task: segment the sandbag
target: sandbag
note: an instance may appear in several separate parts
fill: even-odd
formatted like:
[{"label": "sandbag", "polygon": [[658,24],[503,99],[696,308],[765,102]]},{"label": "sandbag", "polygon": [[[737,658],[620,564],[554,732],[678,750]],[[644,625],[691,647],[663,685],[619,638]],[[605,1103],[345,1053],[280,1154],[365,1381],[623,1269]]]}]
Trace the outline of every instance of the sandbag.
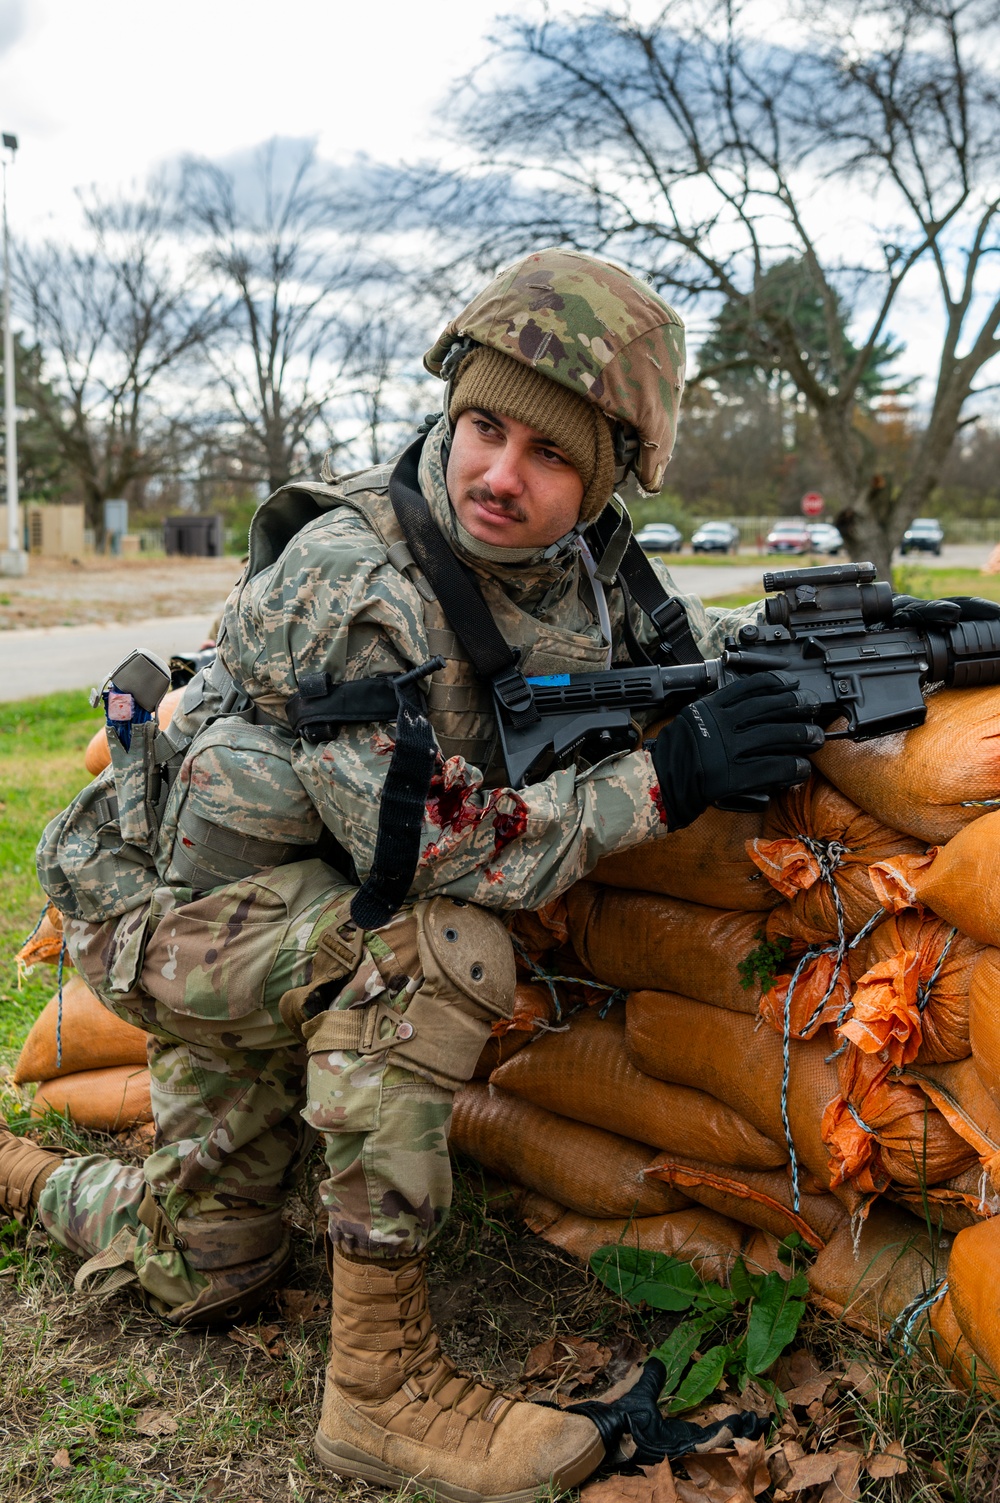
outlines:
[{"label": "sandbag", "polygon": [[1000,782],[1000,689],[994,688],[941,690],[927,698],[927,717],[923,725],[897,735],[859,743],[843,740],[829,741],[811,758],[820,771],[854,802],[888,826],[928,842],[946,842],[985,812],[996,796]]},{"label": "sandbag", "polygon": [[1000,949],[988,948],[981,953],[974,966],[970,980],[969,997],[969,1030],[972,1055],[979,1078],[995,1103],[1000,1107]]},{"label": "sandbag", "polygon": [[[982,1386],[984,1378],[1000,1376],[1000,1300],[997,1292],[998,1270],[1000,1266],[1000,1219],[994,1218],[959,1232],[952,1245],[948,1267],[948,1290],[955,1318],[963,1336],[989,1371],[985,1374],[976,1371]],[[987,1390],[995,1394],[996,1388]]]},{"label": "sandbag", "polygon": [[988,1175],[980,1166],[976,1166],[951,1179],[934,1186],[904,1187],[893,1185],[885,1192],[888,1198],[910,1210],[931,1227],[954,1233],[1000,1213],[1000,1195],[993,1186]]},{"label": "sandbag", "polygon": [[117,1066],[105,1069],[93,1069],[46,1081],[40,1085],[31,1106],[32,1116],[41,1116],[49,1107],[60,1113],[67,1112],[77,1126],[96,1131],[116,1132],[152,1121],[149,1070],[130,1066]]},{"label": "sandbag", "polygon": [[661,1183],[644,1180],[643,1171],[655,1153],[650,1147],[602,1130],[565,1119],[492,1087],[472,1081],[456,1095],[450,1138],[452,1148],[473,1158],[493,1173],[537,1192],[587,1216],[606,1218],[657,1215],[689,1205],[689,1198]]},{"label": "sandbag", "polygon": [[682,992],[714,1007],[755,1014],[760,996],[759,981],[744,988],[738,966],[760,943],[761,915],[749,912],[730,912],[673,898],[597,887],[591,883],[577,883],[567,894],[570,936],[577,955],[598,979],[615,986]]},{"label": "sandbag", "polygon": [[933,1242],[918,1220],[904,1211],[880,1202],[873,1206],[860,1229],[845,1223],[817,1256],[807,1274],[812,1301],[848,1325],[880,1340],[908,1305],[936,1287],[947,1268],[947,1249],[944,1242]]},{"label": "sandbag", "polygon": [[516,986],[514,1007],[511,1017],[497,1019],[492,1026],[491,1035],[484,1046],[473,1074],[473,1079],[488,1079],[492,1071],[552,1025],[556,1015],[556,1006],[548,985],[519,980]]},{"label": "sandbag", "polygon": [[781,1240],[796,1231],[811,1248],[821,1248],[845,1221],[847,1214],[843,1206],[833,1195],[823,1192],[816,1194],[800,1189],[798,1211],[794,1209],[792,1183],[787,1166],[777,1170],[755,1171],[708,1163],[674,1154],[660,1154],[648,1168],[646,1173],[684,1190],[691,1198],[720,1214],[756,1227]]},{"label": "sandbag", "polygon": [[538,1195],[528,1194],[522,1203],[519,1212],[531,1231],[585,1263],[598,1247],[618,1244],[675,1257],[691,1264],[702,1278],[727,1285],[736,1260],[742,1257],[750,1272],[784,1272],[777,1239],[699,1206],[654,1217],[604,1220],[582,1216]]},{"label": "sandbag", "polygon": [[[639,991],[629,994],[626,1006],[628,1056],[637,1069],[672,1083],[698,1089],[723,1102],[779,1146],[786,1144],[781,1112],[782,1042],[772,1031],[757,1027],[753,1018],[719,1009],[670,992]],[[815,1039],[791,1046],[788,1115],[797,1157],[824,1188],[830,1186],[831,1164],[820,1130],[825,1106],[840,1093],[836,1065],[825,1060],[832,1050],[828,1029]],[[858,1198],[849,1187],[838,1196],[853,1211]]]},{"label": "sandbag", "polygon": [[788,1158],[783,1148],[769,1140],[729,1107],[700,1091],[663,1082],[640,1072],[630,1063],[625,1050],[625,1009],[619,1005],[603,1018],[596,1011],[574,1016],[567,1032],[544,1035],[494,1072],[493,1083],[514,1095],[567,1117],[664,1149],[711,1159],[720,1164],[774,1169]]},{"label": "sandbag", "polygon": [[57,965],[62,955],[64,967],[72,964],[64,948],[63,918],[58,909],[50,903],[43,914],[35,933],[22,946],[15,956],[18,973],[31,969],[34,965],[42,963]]},{"label": "sandbag", "polygon": [[907,908],[877,927],[864,945],[868,967],[855,983],[853,994],[853,1014],[841,1028],[842,1034],[866,1052],[880,1053],[898,1067],[915,1060],[922,1063],[940,1063],[966,1058],[970,1052],[969,1019],[969,994],[972,972],[984,947],[932,913]]},{"label": "sandbag", "polygon": [[882,1193],[891,1182],[912,1187],[942,1183],[970,1168],[976,1162],[976,1150],[960,1137],[918,1083],[898,1074],[890,1065],[849,1045],[838,1061],[840,1090],[823,1114],[822,1135],[834,1165],[834,1184],[851,1182],[864,1194]]},{"label": "sandbag", "polygon": [[975,1153],[995,1189],[1000,1190],[1000,1110],[984,1086],[972,1058],[947,1064],[910,1066],[903,1073],[902,1079],[917,1085],[930,1099],[952,1129]]},{"label": "sandbag", "polygon": [[146,1034],[143,1030],[123,1020],[106,1008],[80,975],[74,973],[67,978],[63,986],[61,1067],[57,1068],[57,1045],[58,993],[52,997],[32,1026],[15,1067],[13,1079],[18,1084],[48,1080],[113,1066],[146,1066]]},{"label": "sandbag", "polygon": [[730,813],[711,807],[687,827],[603,858],[590,874],[591,880],[602,885],[669,896],[728,910],[765,911],[775,906],[781,899],[747,855],[747,843],[763,834],[763,813]]},{"label": "sandbag", "polygon": [[867,869],[874,861],[900,853],[922,853],[924,844],[878,822],[816,773],[808,781],[771,799],[766,817],[763,836],[749,843],[749,855],[786,901],[768,916],[767,938],[787,937],[811,945],[828,943],[839,938],[841,921],[847,937],[857,934],[881,906]]},{"label": "sandbag", "polygon": [[982,816],[946,844],[920,854],[901,854],[874,862],[870,874],[881,904],[891,913],[920,904],[984,945],[1000,945],[1000,811]]},{"label": "sandbag", "polygon": [[[87,746],[84,759],[86,770],[94,777],[110,765],[111,757],[107,739],[107,727],[103,724],[94,734]],[[184,686],[165,693],[157,709],[157,719],[161,729],[169,725],[174,712],[184,693]]]},{"label": "sandbag", "polygon": [[930,1309],[929,1326],[921,1336],[920,1345],[932,1354],[956,1388],[966,1392],[978,1390],[988,1398],[994,1400],[1000,1399],[1000,1384],[963,1334],[955,1314],[950,1294],[947,1290]]}]

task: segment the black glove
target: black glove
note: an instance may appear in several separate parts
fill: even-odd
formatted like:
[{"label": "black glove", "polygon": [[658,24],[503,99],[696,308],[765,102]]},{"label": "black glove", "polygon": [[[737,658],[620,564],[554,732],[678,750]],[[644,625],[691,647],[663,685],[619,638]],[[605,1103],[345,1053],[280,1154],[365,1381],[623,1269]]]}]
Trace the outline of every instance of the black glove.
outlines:
[{"label": "black glove", "polygon": [[914,628],[918,630],[952,625],[960,621],[983,621],[1000,619],[1000,604],[978,597],[945,597],[929,601],[907,595],[894,595],[891,626]]},{"label": "black glove", "polygon": [[764,672],[733,681],[686,708],[661,730],[652,748],[652,757],[671,830],[682,828],[699,816],[709,805],[739,794],[767,791],[804,781],[811,769],[806,757],[824,744],[823,730],[810,722],[820,702],[814,694],[797,691],[798,680],[785,674]]}]

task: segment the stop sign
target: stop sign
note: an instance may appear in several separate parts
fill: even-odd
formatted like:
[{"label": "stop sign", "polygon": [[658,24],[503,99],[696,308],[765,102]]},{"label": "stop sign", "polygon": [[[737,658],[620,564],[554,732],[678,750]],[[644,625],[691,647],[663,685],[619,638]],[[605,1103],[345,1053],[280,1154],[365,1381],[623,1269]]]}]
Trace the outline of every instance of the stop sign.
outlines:
[{"label": "stop sign", "polygon": [[825,505],[824,498],[821,493],[810,491],[803,496],[801,502],[801,512],[808,517],[817,517],[821,515]]}]

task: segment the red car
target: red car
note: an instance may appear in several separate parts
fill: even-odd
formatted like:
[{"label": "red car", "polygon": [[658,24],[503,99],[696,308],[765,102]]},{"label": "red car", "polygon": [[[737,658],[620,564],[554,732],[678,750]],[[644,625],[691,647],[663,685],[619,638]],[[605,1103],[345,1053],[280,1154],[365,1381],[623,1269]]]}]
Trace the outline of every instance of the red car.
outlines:
[{"label": "red car", "polygon": [[812,542],[805,524],[795,520],[777,522],[765,539],[765,552],[772,553],[806,554],[812,551]]}]

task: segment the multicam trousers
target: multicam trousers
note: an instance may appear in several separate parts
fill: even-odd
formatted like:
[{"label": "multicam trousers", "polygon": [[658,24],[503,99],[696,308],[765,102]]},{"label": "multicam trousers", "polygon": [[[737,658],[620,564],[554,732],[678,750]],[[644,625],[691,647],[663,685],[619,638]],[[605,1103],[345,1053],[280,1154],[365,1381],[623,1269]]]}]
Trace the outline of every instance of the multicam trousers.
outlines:
[{"label": "multicam trousers", "polygon": [[[451,1206],[451,1174],[447,1141],[454,1087],[471,1073],[475,1044],[487,1037],[489,1010],[509,1011],[513,1003],[513,964],[478,1011],[441,970],[431,951],[449,948],[439,937],[457,938],[448,899],[405,910],[381,930],[359,933],[349,921],[350,889],[320,860],[276,868],[198,897],[182,889],[158,890],[151,907],[101,925],[71,922],[66,942],[82,975],[114,1012],[148,1030],[155,1145],[141,1170],[100,1156],[67,1160],[46,1182],[38,1217],[54,1239],[81,1255],[101,1254],[121,1232],[135,1231],[134,1263],[140,1282],[169,1306],[194,1300],[206,1281],[178,1249],[157,1247],[138,1215],[147,1187],[171,1222],[220,1213],[271,1211],[284,1202],[298,1167],[318,1133],[323,1138],[328,1174],[320,1188],[333,1239],[345,1250],[369,1256],[398,1256],[418,1251],[438,1232]],[[416,1034],[434,1036],[442,1000],[461,1004],[445,1011],[430,1058],[418,1054],[413,1069],[403,1041],[415,1033],[406,1015],[419,1019]],[[455,1019],[466,1029],[456,1060],[447,1058]],[[495,945],[488,969],[505,971],[495,934],[488,929],[486,950]],[[499,922],[479,910],[468,909],[477,924],[494,926],[510,951]],[[350,955],[329,982],[315,986],[346,947]],[[362,1043],[362,1018],[379,1023]]]}]

